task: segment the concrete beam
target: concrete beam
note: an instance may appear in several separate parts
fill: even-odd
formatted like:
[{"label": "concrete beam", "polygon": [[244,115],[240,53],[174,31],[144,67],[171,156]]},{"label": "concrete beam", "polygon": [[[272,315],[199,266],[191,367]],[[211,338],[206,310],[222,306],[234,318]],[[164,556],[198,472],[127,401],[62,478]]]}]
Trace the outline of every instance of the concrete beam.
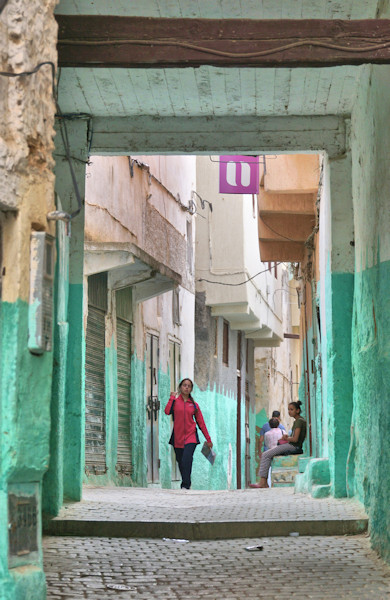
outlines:
[{"label": "concrete beam", "polygon": [[227,153],[231,154],[260,153],[309,153],[326,151],[331,158],[343,155],[346,148],[346,131],[344,118],[334,116],[294,117],[234,117],[230,115],[225,117],[182,117],[178,118],[145,116],[139,117],[95,117],[92,124],[93,132],[90,153],[98,155],[171,154],[183,153],[194,154]]}]

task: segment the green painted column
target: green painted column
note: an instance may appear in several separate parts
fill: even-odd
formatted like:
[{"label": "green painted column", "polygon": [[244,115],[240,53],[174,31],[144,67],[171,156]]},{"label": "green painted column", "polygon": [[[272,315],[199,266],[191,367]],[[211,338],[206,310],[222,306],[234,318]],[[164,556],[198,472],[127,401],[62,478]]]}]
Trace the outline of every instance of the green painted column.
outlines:
[{"label": "green painted column", "polygon": [[322,217],[322,227],[327,227],[329,236],[322,248],[323,262],[321,270],[322,317],[324,321],[322,335],[323,379],[323,391],[322,398],[326,405],[328,440],[328,450],[332,494],[336,497],[346,496],[346,468],[350,443],[350,431],[353,401],[353,391],[351,361],[351,345],[354,269],[354,252],[351,159],[350,152],[331,161],[329,166],[325,159],[326,176],[324,195],[324,201],[321,205]]},{"label": "green painted column", "polygon": [[132,354],[131,369],[131,404],[130,408],[131,412],[131,430],[132,450],[133,472],[133,480],[135,485],[143,487],[147,487],[147,459],[146,436],[146,404],[145,400],[146,394],[146,353],[143,361],[138,358],[136,351]]},{"label": "green painted column", "polygon": [[[57,318],[55,337],[55,369],[53,382],[51,415],[52,419],[50,449],[51,459],[49,471],[45,479],[44,494],[44,508],[48,513],[57,514],[64,498],[75,500],[81,500],[84,465],[84,421],[85,417],[84,398],[85,342],[83,316],[83,274],[84,252],[84,204],[80,212],[72,220],[66,232],[59,236],[59,265],[57,271],[57,296],[56,300]],[[80,195],[84,202],[85,182],[85,163],[87,159],[88,137],[88,119],[80,118],[69,120],[65,118],[74,170]],[[56,179],[55,189],[59,199],[58,208],[70,213],[77,210],[78,204],[61,135],[57,133],[55,141],[56,145],[55,157],[56,163],[55,171]]]},{"label": "green painted column", "polygon": [[53,346],[53,376],[51,405],[50,452],[49,468],[44,477],[43,484],[43,512],[57,515],[63,501],[63,460],[64,438],[64,406],[68,343],[69,327],[67,319],[69,279],[69,241],[68,228],[64,222],[58,221],[57,226],[57,256],[54,299],[55,311],[54,310],[55,320]]}]

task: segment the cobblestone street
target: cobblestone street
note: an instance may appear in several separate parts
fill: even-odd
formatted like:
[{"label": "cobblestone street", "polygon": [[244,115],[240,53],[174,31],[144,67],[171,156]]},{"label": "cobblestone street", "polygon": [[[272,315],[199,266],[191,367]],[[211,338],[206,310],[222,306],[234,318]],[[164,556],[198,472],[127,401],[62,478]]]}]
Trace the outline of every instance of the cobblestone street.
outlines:
[{"label": "cobblestone street", "polygon": [[[385,600],[390,598],[390,568],[383,563],[370,548],[369,538],[365,536],[331,536],[327,537],[298,537],[201,541],[184,543],[151,539],[48,537],[44,540],[45,569],[48,587],[48,600],[104,599],[115,598],[146,600],[154,598],[182,600],[201,598],[212,600],[236,600],[258,598],[269,600],[306,599],[329,600]],[[264,551],[247,552],[245,548],[257,544],[263,545]],[[122,591],[108,587],[114,584],[127,587]]]},{"label": "cobblestone street", "polygon": [[[330,600],[390,600],[390,568],[370,548],[368,535],[318,535],[318,531],[356,526],[353,533],[359,533],[361,524],[366,524],[367,516],[359,503],[348,500],[331,498],[316,500],[302,494],[295,494],[292,488],[211,492],[131,488],[85,488],[82,502],[65,505],[55,523],[83,533],[83,538],[76,533],[66,536],[48,536],[44,538],[44,554],[49,600],[103,599],[116,598],[147,600],[154,598],[181,600],[196,598],[227,600],[258,598],[269,600],[305,599]],[[204,539],[195,536],[187,541],[176,541],[179,522],[191,533],[207,532]],[[153,535],[132,536],[130,526],[135,522],[141,531],[152,531]],[[263,526],[275,533],[254,537],[254,531]],[[247,546],[263,545],[263,551],[246,552]],[[210,531],[216,531],[221,540],[211,539]],[[311,536],[303,534],[303,530],[313,531]],[[105,527],[105,537],[99,532]]]}]

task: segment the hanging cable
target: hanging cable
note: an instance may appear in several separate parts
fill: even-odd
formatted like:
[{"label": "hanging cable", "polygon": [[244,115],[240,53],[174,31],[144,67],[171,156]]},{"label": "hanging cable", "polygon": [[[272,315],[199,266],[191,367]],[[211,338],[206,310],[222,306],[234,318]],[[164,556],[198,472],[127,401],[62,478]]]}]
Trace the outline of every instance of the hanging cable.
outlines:
[{"label": "hanging cable", "polygon": [[[265,272],[269,271],[269,269],[267,268],[257,273],[251,277],[244,281],[239,283],[227,283],[215,281],[212,281],[207,279],[201,278],[197,279],[198,282],[205,282],[219,285],[230,286],[240,286],[245,284],[249,282],[259,275]],[[277,265],[282,264],[282,261],[274,264]]]},{"label": "hanging cable", "polygon": [[73,167],[67,128],[66,129],[65,117],[62,113],[58,101],[58,97],[55,83],[56,65],[51,61],[43,61],[37,65],[34,69],[18,73],[5,71],[0,71],[0,76],[11,78],[30,76],[38,72],[42,67],[47,65],[51,67],[52,83],[52,94],[55,104],[60,126],[59,128],[62,141],[64,146],[65,154],[70,170],[72,182],[78,205],[76,210],[69,214],[63,211],[53,211],[47,215],[48,220],[59,220],[70,221],[79,214],[82,208],[82,201],[78,187],[75,173]]},{"label": "hanging cable", "polygon": [[150,39],[151,40],[135,39],[123,39],[119,38],[107,40],[93,40],[59,39],[59,45],[78,46],[105,46],[120,45],[161,46],[179,47],[197,51],[201,53],[235,59],[247,59],[268,56],[273,54],[287,51],[296,48],[307,46],[323,48],[350,53],[357,53],[370,52],[387,48],[390,46],[390,40],[386,37],[383,42],[377,43],[372,43],[371,38],[360,38],[357,41],[364,41],[368,42],[366,46],[350,46],[351,42],[347,45],[336,44],[329,42],[311,38],[306,39],[277,46],[260,51],[242,53],[219,50],[203,46],[182,41]]}]

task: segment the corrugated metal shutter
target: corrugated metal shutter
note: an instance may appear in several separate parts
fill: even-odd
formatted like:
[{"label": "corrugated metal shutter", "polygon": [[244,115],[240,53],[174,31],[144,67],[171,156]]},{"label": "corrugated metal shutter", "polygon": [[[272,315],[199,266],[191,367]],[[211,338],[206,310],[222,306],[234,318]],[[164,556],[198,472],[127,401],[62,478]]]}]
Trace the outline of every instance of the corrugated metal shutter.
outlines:
[{"label": "corrugated metal shutter", "polygon": [[85,390],[85,466],[97,473],[104,473],[106,469],[105,396],[105,317],[107,305],[107,274],[103,273],[88,278],[88,299],[89,297],[86,343]]},{"label": "corrugated metal shutter", "polygon": [[118,435],[117,464],[116,469],[122,473],[131,474],[132,469],[131,456],[130,399],[131,359],[131,324],[121,318],[117,318],[116,324],[117,340],[117,364],[118,410]]}]

